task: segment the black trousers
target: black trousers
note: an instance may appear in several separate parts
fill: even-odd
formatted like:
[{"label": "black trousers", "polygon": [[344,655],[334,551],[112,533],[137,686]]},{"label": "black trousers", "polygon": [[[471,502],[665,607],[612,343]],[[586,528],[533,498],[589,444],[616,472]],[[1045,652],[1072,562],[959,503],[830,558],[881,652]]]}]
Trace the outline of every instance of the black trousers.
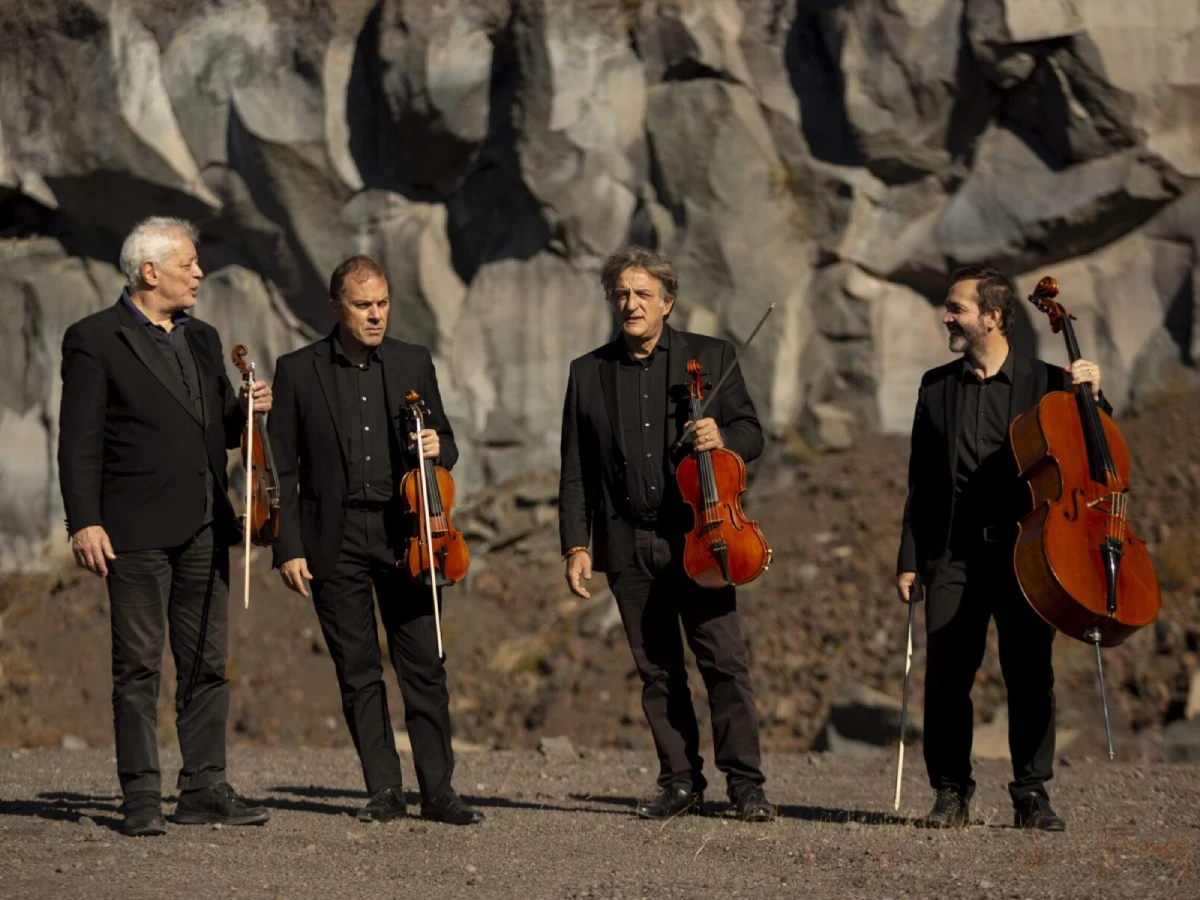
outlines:
[{"label": "black trousers", "polygon": [[445,669],[438,655],[430,588],[416,584],[395,564],[403,528],[399,513],[347,509],[343,544],[332,576],[312,582],[315,609],[335,667],[341,693],[344,715],[361,763],[368,793],[401,784],[401,770],[388,708],[375,615],[376,597],[404,704],[404,715],[422,800],[430,800],[450,790],[454,764]]},{"label": "black trousers", "polygon": [[659,787],[690,783],[697,792],[706,788],[699,748],[699,731],[687,679],[680,624],[707,688],[717,768],[725,774],[731,799],[744,786],[764,783],[760,765],[759,732],[753,689],[737,614],[734,588],[714,590],[699,587],[686,576],[679,555],[668,540],[655,532],[638,529],[635,533],[635,558],[626,568],[608,573],[608,583],[615,597],[643,687],[642,705],[651,729],[660,764]]},{"label": "black trousers", "polygon": [[230,685],[226,678],[229,559],[227,548],[215,546],[211,524],[183,545],[174,548],[120,553],[108,565],[107,589],[110,597],[114,720],[118,775],[124,795],[146,791],[162,795],[156,732],[164,633],[167,626],[176,670],[176,726],[183,760],[176,787],[183,791],[226,781],[226,727],[230,704]]},{"label": "black trousers", "polygon": [[938,565],[928,584],[926,617],[928,638],[924,719],[924,755],[930,782],[935,789],[951,788],[970,798],[976,786],[970,772],[974,717],[970,693],[984,655],[989,618],[995,617],[999,646],[999,658],[1008,696],[1009,744],[1014,776],[1008,788],[1015,803],[1033,793],[1045,793],[1045,783],[1051,779],[1055,742],[1055,706],[1052,654],[1053,629],[1036,614],[1022,595],[1012,569],[1012,543],[1006,542],[955,546]]}]

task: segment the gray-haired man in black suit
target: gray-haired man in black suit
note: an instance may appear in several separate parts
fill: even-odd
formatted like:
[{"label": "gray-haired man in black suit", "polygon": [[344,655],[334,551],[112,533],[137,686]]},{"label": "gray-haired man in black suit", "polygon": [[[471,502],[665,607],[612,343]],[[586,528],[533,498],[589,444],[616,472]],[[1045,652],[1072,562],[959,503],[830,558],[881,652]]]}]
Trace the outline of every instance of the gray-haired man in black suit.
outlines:
[{"label": "gray-haired man in black suit", "polygon": [[[731,346],[725,341],[672,329],[666,322],[676,299],[677,281],[671,261],[653,251],[632,246],[607,258],[600,278],[620,333],[616,339],[572,362],[563,415],[559,509],[560,536],[570,590],[585,599],[593,569],[607,573],[643,685],[643,704],[659,758],[658,795],[636,808],[640,818],[663,819],[699,809],[706,784],[698,750],[699,733],[686,676],[680,622],[708,691],[717,767],[723,772],[735,815],[750,821],[768,821],[776,816],[762,789],[757,712],[732,586],[717,590],[698,587],[682,570],[682,546],[692,518],[673,477],[679,461],[690,451],[728,447],[749,463],[763,451],[763,435]],[[695,358],[716,380],[732,364],[733,372],[713,399],[709,415],[695,423],[693,436],[674,452],[688,420],[688,361]]]}]

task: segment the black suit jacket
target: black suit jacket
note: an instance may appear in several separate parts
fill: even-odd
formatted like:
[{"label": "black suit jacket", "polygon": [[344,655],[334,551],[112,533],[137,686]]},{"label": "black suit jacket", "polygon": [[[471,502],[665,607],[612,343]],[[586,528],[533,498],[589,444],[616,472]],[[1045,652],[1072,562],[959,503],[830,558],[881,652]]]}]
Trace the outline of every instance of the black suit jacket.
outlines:
[{"label": "black suit jacket", "polygon": [[[965,357],[924,373],[919,389],[912,431],[907,493],[896,573],[917,572],[927,579],[933,566],[944,554],[948,545],[954,508],[959,428],[959,392]],[[1013,378],[1008,415],[1009,425],[1019,415],[1035,406],[1047,393],[1066,389],[1066,378],[1063,369],[1014,352]],[[1005,493],[1012,500],[985,524],[1014,524],[1030,510],[1032,497],[1028,487],[1018,477],[1015,458],[1008,446],[1009,469],[1005,472],[1012,484],[1012,490]],[[1101,394],[1099,406],[1111,415],[1111,407]]]},{"label": "black suit jacket", "polygon": [[178,373],[173,373],[153,337],[120,302],[73,324],[64,335],[62,347],[62,391],[58,455],[59,475],[69,534],[90,525],[103,525],[116,552],[167,548],[184,543],[200,529],[205,505],[205,467],[211,468],[215,481],[214,526],[219,544],[236,543],[240,529],[227,495],[226,449],[237,446],[246,419],[224,369],[222,344],[216,330],[193,317],[181,331],[194,353],[202,392],[204,415],[199,418]]},{"label": "black suit jacket", "polygon": [[[277,360],[273,385],[273,405],[267,426],[280,482],[280,532],[274,550],[274,566],[295,558],[306,558],[310,573],[318,580],[332,575],[342,544],[348,488],[348,439],[339,413],[332,334]],[[459,457],[453,433],[443,408],[431,355],[426,348],[386,337],[380,347],[384,375],[385,401],[394,438],[402,449],[407,447],[408,426],[403,398],[409,390],[415,390],[428,407],[424,425],[439,432],[440,450],[436,463],[449,471]],[[403,452],[406,471],[417,459]]]},{"label": "black suit jacket", "polygon": [[[633,560],[633,530],[627,483],[617,384],[620,360],[625,351],[621,337],[571,362],[563,413],[559,503],[560,537],[563,553],[571,547],[592,545],[593,566],[596,571],[614,571]],[[704,414],[720,426],[725,444],[747,463],[760,456],[765,440],[730,343],[698,334],[672,330],[668,351],[669,416],[668,443],[674,445],[689,417],[687,361],[699,359],[707,382],[715,385],[730,364],[736,365]],[[658,518],[669,529],[683,535],[691,526],[691,515],[672,477]],[[672,476],[680,460],[691,450],[690,438],[668,459]]]}]

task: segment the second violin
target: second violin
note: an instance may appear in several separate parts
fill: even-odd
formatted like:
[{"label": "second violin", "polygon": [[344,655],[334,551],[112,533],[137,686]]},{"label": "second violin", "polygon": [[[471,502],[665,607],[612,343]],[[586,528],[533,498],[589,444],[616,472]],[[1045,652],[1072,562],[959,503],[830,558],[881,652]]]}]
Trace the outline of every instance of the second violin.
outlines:
[{"label": "second violin", "polygon": [[[746,471],[744,462],[736,452],[722,448],[693,453],[682,460],[675,473],[683,499],[693,509],[694,525],[686,537],[683,558],[684,569],[691,579],[702,587],[715,588],[744,584],[755,579],[770,566],[772,552],[756,522],[745,517],[740,504],[740,495],[746,490]],[[689,360],[687,366],[690,382],[690,412],[693,423],[700,418],[703,398],[703,374],[699,360]]]},{"label": "second violin", "polygon": [[[450,586],[465,577],[469,564],[469,552],[463,536],[452,525],[450,515],[455,496],[455,485],[450,473],[427,458],[422,458],[418,469],[409,470],[404,476],[398,489],[414,519],[414,536],[410,538],[403,559],[397,563],[405,568],[413,579],[429,583],[435,572],[438,586]],[[407,412],[418,435],[424,428],[424,405],[416,391],[408,391],[405,400]]]},{"label": "second violin", "polygon": [[[242,434],[241,445],[244,466],[246,463],[247,438],[252,442],[251,454],[253,465],[247,465],[249,478],[248,528],[251,539],[257,546],[270,546],[278,538],[280,492],[276,469],[266,429],[263,424],[263,413],[254,412],[252,422],[253,434],[251,438],[249,428]],[[246,362],[245,357],[248,352],[246,346],[239,344],[232,349],[231,359],[242,375],[244,384],[252,386],[255,379],[255,364]]]}]

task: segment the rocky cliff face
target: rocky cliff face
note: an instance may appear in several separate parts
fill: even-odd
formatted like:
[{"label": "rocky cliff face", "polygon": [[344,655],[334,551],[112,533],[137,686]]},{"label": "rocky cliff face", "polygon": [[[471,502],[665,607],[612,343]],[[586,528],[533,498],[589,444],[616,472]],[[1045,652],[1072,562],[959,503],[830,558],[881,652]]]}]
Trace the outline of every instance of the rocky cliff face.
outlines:
[{"label": "rocky cliff face", "polygon": [[[949,357],[936,307],[954,265],[987,260],[1019,274],[1023,291],[1047,271],[1058,278],[1086,353],[1106,367],[1106,391],[1119,409],[1196,378],[1200,291],[1200,7],[1189,0],[841,0],[198,0],[3,0],[0,9],[0,303],[4,324],[0,371],[0,570],[29,565],[63,543],[56,471],[59,341],[68,323],[115,300],[122,283],[114,265],[122,235],[142,216],[163,212],[193,218],[203,230],[201,314],[270,373],[274,357],[329,327],[324,283],[341,256],[366,251],[385,263],[393,285],[393,334],[431,346],[463,455],[456,477],[465,493],[557,460],[558,421],[569,360],[606,339],[610,326],[596,277],[603,255],[629,240],[665,248],[679,264],[682,291],[673,324],[742,341],[771,300],[779,305],[743,363],[762,418],[774,434],[837,447],[864,430],[906,428],[920,371]],[[1023,320],[1018,341],[1056,361],[1065,355],[1042,321]]]}]

